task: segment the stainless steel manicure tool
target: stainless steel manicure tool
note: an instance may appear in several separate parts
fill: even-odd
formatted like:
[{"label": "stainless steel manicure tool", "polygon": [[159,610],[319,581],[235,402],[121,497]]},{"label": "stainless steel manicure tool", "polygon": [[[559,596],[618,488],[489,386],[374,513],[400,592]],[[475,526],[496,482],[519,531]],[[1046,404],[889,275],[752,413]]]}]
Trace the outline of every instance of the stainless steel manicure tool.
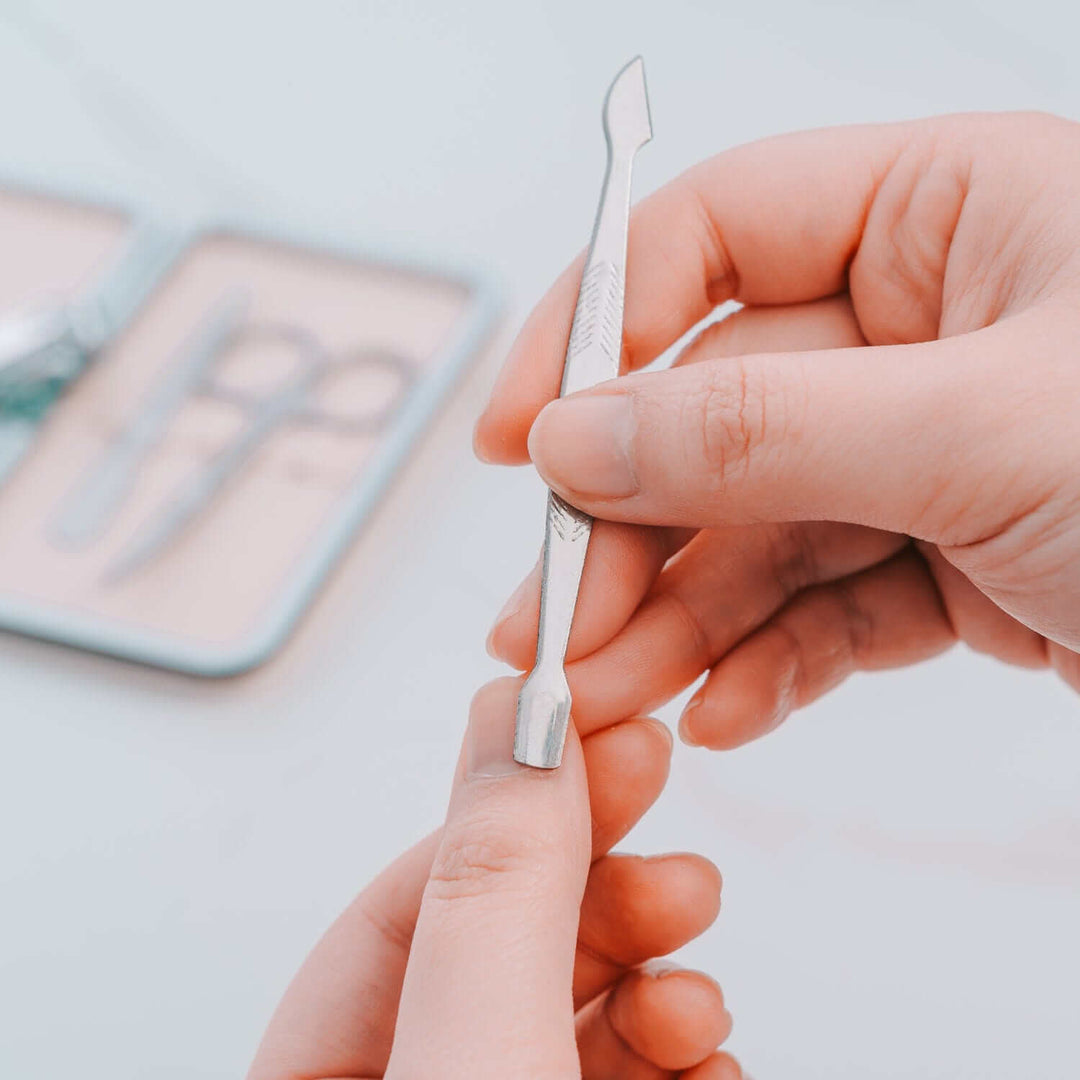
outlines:
[{"label": "stainless steel manicure tool", "polygon": [[[618,376],[621,356],[625,269],[633,156],[652,136],[642,57],[638,56],[621,70],[610,87],[604,105],[603,120],[608,152],[606,173],[567,348],[560,395],[564,396]],[[544,544],[540,615],[536,662],[518,697],[513,758],[521,764],[550,769],[560,765],[571,707],[571,696],[564,669],[566,651],[593,519],[549,491]]]},{"label": "stainless steel manicure tool", "polygon": [[[89,482],[90,505],[75,504],[67,528],[75,531],[100,529],[129,489],[136,471],[164,433],[164,427],[183,403],[195,396],[215,398],[236,407],[246,418],[245,424],[206,464],[170,494],[166,504],[140,526],[105,572],[105,581],[115,583],[150,561],[176,538],[242,468],[268,436],[281,425],[292,423],[355,435],[375,435],[390,422],[417,378],[417,372],[411,360],[384,349],[361,349],[338,356],[328,354],[311,331],[296,324],[245,320],[248,299],[242,294],[224,297],[188,342],[185,351],[151,403],[147,425],[137,416],[114,450],[101,462],[102,474]],[[297,358],[293,370],[279,385],[264,393],[253,393],[227,385],[213,371],[230,349],[253,340],[287,346]],[[368,410],[340,412],[317,397],[323,380],[347,368],[374,370],[389,376],[395,389],[386,399]]]},{"label": "stainless steel manicure tool", "polygon": [[81,546],[96,540],[106,529],[135,484],[141,464],[162,439],[171,421],[201,384],[245,317],[250,304],[250,296],[242,289],[227,294],[212,307],[209,313],[182,344],[162,379],[153,387],[147,399],[136,411],[128,426],[110,443],[103,456],[78,483],[63,504],[56,528],[57,539],[66,546]]},{"label": "stainless steel manicure tool", "polygon": [[137,224],[115,260],[88,293],[43,311],[0,316],[0,481],[14,467],[29,447],[45,413],[62,391],[126,326],[178,254],[183,239],[153,223]]}]

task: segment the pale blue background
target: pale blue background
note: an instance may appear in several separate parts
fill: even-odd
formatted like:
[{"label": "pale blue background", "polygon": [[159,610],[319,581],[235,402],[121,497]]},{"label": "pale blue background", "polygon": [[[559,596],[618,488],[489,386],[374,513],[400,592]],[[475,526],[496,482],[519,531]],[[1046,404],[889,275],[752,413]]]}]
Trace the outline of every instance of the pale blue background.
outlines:
[{"label": "pale blue background", "polygon": [[[463,388],[285,654],[253,677],[205,684],[12,637],[0,640],[0,1077],[221,1078],[240,1075],[286,979],[323,928],[381,863],[439,819],[469,695],[496,668],[481,641],[502,599],[534,559],[541,531],[542,491],[531,474],[482,468],[470,459],[468,432],[494,369],[492,362]],[[1064,3],[450,4],[190,0],[183,4],[2,0],[0,13],[0,166],[189,210],[233,206],[341,223],[382,244],[488,264],[513,298],[508,331],[587,236],[604,161],[598,110],[608,78],[636,51],[646,55],[656,139],[640,157],[637,196],[723,146],[791,128],[980,108],[1080,109],[1076,15]],[[721,979],[737,1024],[731,1045],[758,1080],[1063,1078],[1075,1070],[1080,958],[1080,706],[1050,677],[1011,672],[960,651],[911,672],[857,678],[760,745],[723,757],[679,749],[671,789],[632,839],[640,849],[693,848],[711,855],[726,875],[725,906],[717,927],[685,954]]]}]

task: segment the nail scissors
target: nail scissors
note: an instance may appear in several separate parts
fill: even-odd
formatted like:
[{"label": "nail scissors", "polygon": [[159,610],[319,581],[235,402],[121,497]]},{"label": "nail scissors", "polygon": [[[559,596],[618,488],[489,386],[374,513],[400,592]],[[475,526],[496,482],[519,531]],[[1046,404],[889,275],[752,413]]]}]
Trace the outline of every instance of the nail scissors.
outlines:
[{"label": "nail scissors", "polygon": [[[362,349],[339,355],[328,354],[314,334],[298,324],[249,318],[250,297],[239,291],[223,297],[194,332],[147,401],[78,488],[60,520],[60,536],[69,543],[86,543],[102,533],[131,489],[142,463],[164,436],[170,421],[185,403],[195,397],[212,398],[238,408],[245,420],[240,429],[197,473],[171,493],[163,507],[137,530],[105,573],[112,583],[136,571],[171,543],[243,467],[264,440],[281,425],[297,424],[350,434],[370,435],[381,431],[391,419],[418,375],[411,360],[384,349]],[[219,369],[232,350],[262,343],[285,351],[294,361],[284,378],[264,392],[231,386]],[[372,407],[336,409],[318,395],[326,379],[347,368],[375,371],[388,377],[393,388]]]}]

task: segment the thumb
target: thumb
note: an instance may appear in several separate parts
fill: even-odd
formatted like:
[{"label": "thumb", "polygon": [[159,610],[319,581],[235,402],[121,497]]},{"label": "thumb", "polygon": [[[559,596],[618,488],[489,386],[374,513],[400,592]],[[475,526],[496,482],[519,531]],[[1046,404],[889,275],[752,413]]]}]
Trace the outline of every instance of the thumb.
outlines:
[{"label": "thumb", "polygon": [[869,525],[942,543],[963,543],[986,535],[1015,514],[1008,501],[1017,495],[1017,462],[1032,459],[1020,442],[1037,436],[1030,426],[1017,422],[1017,403],[1031,397],[1031,372],[1017,361],[1017,328],[1002,325],[929,343],[722,358],[623,378],[549,404],[538,417],[529,436],[529,452],[545,481],[571,504],[605,519],[695,527],[763,521],[837,520]]},{"label": "thumb", "polygon": [[512,757],[514,713],[519,679],[501,679],[483,688],[474,700],[442,839],[424,894],[404,982],[387,1078],[431,1076],[477,1080],[522,1076],[563,1080],[580,1074],[574,1034],[572,979],[580,906],[590,862],[591,823],[584,765],[576,734],[570,730],[562,766],[556,770],[538,770],[515,764]]}]

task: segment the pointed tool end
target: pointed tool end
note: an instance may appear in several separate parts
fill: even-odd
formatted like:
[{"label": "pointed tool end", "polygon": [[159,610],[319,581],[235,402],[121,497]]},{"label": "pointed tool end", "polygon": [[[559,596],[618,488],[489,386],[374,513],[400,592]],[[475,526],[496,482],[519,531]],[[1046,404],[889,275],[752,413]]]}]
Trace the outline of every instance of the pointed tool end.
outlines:
[{"label": "pointed tool end", "polygon": [[609,88],[604,107],[604,127],[613,145],[632,153],[649,141],[653,137],[645,77],[643,57],[637,56],[622,68]]}]

